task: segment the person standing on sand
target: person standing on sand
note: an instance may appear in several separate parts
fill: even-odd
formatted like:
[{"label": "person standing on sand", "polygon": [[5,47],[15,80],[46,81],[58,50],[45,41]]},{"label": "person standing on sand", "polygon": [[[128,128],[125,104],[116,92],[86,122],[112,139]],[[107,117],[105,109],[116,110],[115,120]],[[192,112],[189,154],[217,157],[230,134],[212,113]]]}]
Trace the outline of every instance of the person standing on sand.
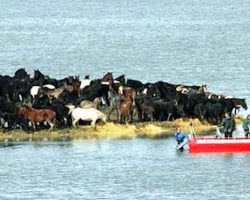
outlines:
[{"label": "person standing on sand", "polygon": [[233,117],[228,113],[227,114],[226,112],[225,117],[222,122],[222,123],[218,126],[223,127],[224,135],[225,133],[225,138],[232,138],[233,133],[234,129],[235,131],[236,123]]},{"label": "person standing on sand", "polygon": [[243,120],[243,122],[242,126],[245,133],[245,136],[247,139],[250,134],[250,128],[249,130],[250,124],[250,114],[248,114],[246,118],[246,119]]}]

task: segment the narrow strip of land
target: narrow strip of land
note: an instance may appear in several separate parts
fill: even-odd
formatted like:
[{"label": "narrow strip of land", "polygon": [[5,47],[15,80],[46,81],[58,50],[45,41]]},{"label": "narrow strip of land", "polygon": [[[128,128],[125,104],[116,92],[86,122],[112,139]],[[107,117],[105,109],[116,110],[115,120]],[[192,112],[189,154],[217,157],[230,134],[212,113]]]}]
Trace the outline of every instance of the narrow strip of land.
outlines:
[{"label": "narrow strip of land", "polygon": [[[182,127],[184,132],[189,133],[189,120],[178,119],[172,122],[151,122],[128,124],[118,124],[110,122],[103,125],[98,125],[95,130],[90,126],[81,126],[77,128],[71,128],[59,129],[52,132],[47,131],[43,130],[30,133],[23,132],[19,130],[15,131],[15,130],[8,132],[0,132],[0,142],[9,141],[13,142],[18,141],[41,141],[45,140],[52,141],[61,141],[79,139],[123,139],[146,138],[157,139],[170,137],[174,134],[176,127]],[[214,127],[208,124],[203,124],[198,120],[193,120],[195,130],[197,135],[203,134],[207,134],[212,133],[216,130]]]}]

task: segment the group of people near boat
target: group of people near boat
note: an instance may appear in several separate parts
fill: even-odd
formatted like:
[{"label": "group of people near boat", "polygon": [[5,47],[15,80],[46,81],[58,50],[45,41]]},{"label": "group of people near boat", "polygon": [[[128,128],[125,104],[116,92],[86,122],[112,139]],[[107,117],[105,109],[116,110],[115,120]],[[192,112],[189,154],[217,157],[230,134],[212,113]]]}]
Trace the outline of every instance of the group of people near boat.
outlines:
[{"label": "group of people near boat", "polygon": [[[223,133],[224,131],[225,138],[231,138],[233,137],[233,133],[236,129],[236,123],[233,114],[226,113],[223,122],[218,126],[223,128]],[[250,114],[248,114],[246,118],[243,120],[242,125],[243,130],[246,138],[248,138],[250,135]]]},{"label": "group of people near boat", "polygon": [[[222,128],[224,135],[225,138],[231,138],[233,137],[233,133],[236,129],[236,123],[234,117],[234,115],[229,113],[226,113],[224,118],[221,124],[218,125],[218,128]],[[174,135],[177,143],[177,148],[179,144],[180,150],[183,150],[183,146],[182,145],[188,138],[187,133],[186,135],[183,131],[182,133],[181,127],[177,127]],[[243,120],[242,125],[242,129],[243,127],[245,137],[248,138],[250,135],[250,114],[248,114],[246,118]],[[218,137],[218,135],[215,136]]]}]

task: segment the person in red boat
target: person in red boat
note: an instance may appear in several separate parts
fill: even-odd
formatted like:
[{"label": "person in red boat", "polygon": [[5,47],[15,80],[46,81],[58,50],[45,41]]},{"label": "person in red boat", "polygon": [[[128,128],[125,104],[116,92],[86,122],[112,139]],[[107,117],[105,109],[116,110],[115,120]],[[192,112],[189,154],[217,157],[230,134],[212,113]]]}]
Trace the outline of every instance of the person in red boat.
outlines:
[{"label": "person in red boat", "polygon": [[235,131],[236,123],[233,117],[233,116],[228,113],[227,114],[226,112],[225,117],[222,122],[222,123],[218,126],[223,127],[223,131],[225,135],[225,138],[232,138],[233,134],[234,129]]}]

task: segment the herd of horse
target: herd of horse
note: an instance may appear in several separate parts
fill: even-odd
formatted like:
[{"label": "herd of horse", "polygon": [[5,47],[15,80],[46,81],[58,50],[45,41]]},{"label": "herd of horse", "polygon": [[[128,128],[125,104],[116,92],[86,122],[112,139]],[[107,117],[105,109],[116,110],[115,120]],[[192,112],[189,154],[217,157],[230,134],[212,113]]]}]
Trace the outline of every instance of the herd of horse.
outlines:
[{"label": "herd of horse", "polygon": [[59,80],[43,74],[39,70],[35,70],[32,78],[23,67],[15,72],[14,76],[0,75],[0,125],[2,129],[9,130],[19,128],[23,130],[35,130],[38,128],[48,128],[52,131],[54,127],[61,128],[72,126],[76,127],[80,123],[90,122],[91,126],[95,127],[97,121],[116,121],[120,123],[131,122],[154,121],[169,121],[181,118],[197,118],[201,121],[216,124],[220,123],[225,113],[237,113],[241,107],[247,110],[247,105],[245,99],[219,95],[212,93],[208,90],[206,85],[196,86],[192,86],[181,84],[172,84],[167,82],[161,81],[153,83],[142,83],[141,81],[130,79],[126,79],[124,74],[114,79],[112,72],[109,72],[99,79],[95,79],[91,80],[89,74],[81,81],[78,76],[70,76]]}]

